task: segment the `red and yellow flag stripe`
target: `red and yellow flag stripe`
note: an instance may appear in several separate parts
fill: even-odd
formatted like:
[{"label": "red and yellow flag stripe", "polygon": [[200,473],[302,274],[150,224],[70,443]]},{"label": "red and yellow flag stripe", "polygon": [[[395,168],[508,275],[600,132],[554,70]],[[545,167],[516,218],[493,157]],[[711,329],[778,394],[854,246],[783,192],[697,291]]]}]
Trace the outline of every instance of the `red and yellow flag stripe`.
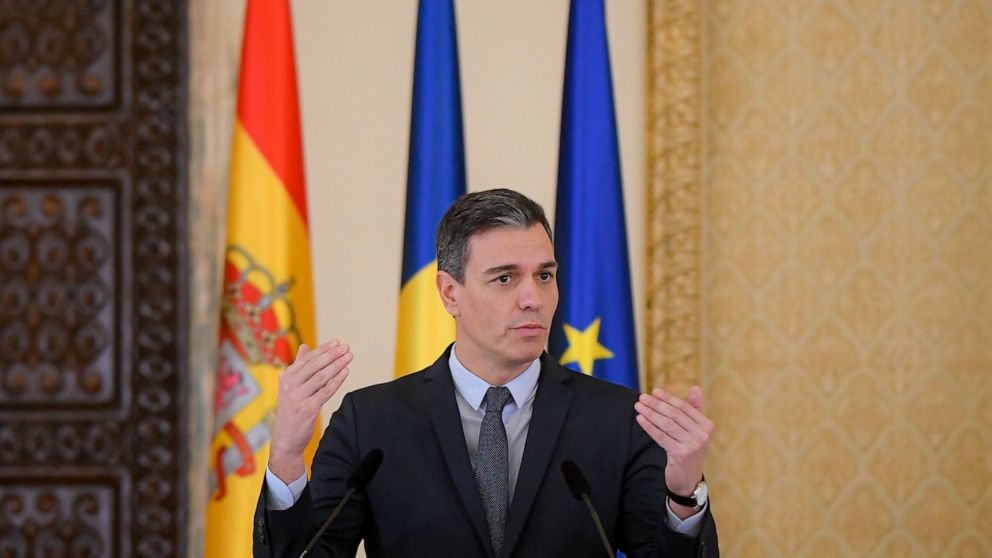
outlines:
[{"label": "red and yellow flag stripe", "polygon": [[[310,251],[297,86],[290,10],[287,0],[248,0],[238,90],[237,117],[232,144],[219,357],[214,432],[210,458],[210,498],[207,511],[205,556],[251,556],[252,516],[264,476],[275,409],[279,372],[292,361],[299,343],[314,344],[315,336]],[[316,437],[309,450],[308,463],[316,446]]]}]

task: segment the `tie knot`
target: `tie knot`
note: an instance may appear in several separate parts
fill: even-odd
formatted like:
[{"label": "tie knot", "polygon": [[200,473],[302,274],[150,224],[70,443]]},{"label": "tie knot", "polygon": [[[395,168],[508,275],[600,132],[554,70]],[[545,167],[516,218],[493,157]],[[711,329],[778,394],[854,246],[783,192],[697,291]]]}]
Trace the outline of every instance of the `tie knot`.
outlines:
[{"label": "tie knot", "polygon": [[507,387],[492,387],[488,388],[485,397],[487,405],[486,413],[496,412],[501,413],[508,402],[512,399],[512,395]]}]

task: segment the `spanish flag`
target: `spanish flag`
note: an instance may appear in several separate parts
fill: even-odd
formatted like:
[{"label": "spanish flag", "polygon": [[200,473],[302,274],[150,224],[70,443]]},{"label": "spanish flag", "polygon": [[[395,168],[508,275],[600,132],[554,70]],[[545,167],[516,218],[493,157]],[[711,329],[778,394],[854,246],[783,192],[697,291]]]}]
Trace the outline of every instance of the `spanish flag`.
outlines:
[{"label": "spanish flag", "polygon": [[398,323],[395,373],[397,377],[423,368],[431,364],[454,338],[454,320],[443,307],[436,288],[435,230],[448,206],[466,191],[466,186],[457,41],[454,8],[451,0],[420,0],[418,14],[407,188],[404,249]]},{"label": "spanish flag", "polygon": [[[309,239],[291,18],[288,0],[249,0],[247,5],[237,105],[237,117],[232,146],[215,405],[214,436],[211,449],[205,556],[250,556],[253,512],[265,473],[277,395],[277,376],[293,359],[300,342],[313,346],[315,336]],[[312,460],[313,442],[306,462]]]}]

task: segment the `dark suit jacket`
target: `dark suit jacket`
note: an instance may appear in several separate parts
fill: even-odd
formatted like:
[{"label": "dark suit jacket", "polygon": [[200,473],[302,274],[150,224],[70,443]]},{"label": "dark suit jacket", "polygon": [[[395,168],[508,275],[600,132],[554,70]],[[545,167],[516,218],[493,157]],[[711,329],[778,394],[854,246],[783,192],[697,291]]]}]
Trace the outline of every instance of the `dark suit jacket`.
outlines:
[{"label": "dark suit jacket", "polygon": [[[386,383],[348,393],[324,433],[312,466],[312,477],[300,500],[287,511],[266,510],[266,489],[263,485],[254,519],[254,557],[297,557],[346,492],[345,482],[361,458],[374,447],[383,450],[383,462],[364,495],[353,497],[314,550],[317,556],[354,556],[362,538],[369,557],[491,557],[486,521],[464,437],[448,362],[450,347],[429,369]],[[574,460],[590,482],[592,500],[612,545],[632,557],[715,557],[719,555],[715,525],[707,510],[700,536],[692,539],[672,531],[666,524],[664,470],[667,456],[634,421],[634,391],[564,369],[545,353],[519,476],[508,514],[501,557],[600,557],[605,553],[586,506],[570,494],[560,469],[563,460]]]}]

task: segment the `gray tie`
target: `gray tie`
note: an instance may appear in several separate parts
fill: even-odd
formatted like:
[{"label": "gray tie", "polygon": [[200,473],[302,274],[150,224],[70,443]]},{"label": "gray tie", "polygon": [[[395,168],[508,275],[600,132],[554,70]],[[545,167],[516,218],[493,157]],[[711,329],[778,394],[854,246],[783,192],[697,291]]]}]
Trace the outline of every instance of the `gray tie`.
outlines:
[{"label": "gray tie", "polygon": [[504,524],[509,503],[508,478],[508,444],[506,430],[502,418],[502,412],[505,406],[513,397],[507,387],[490,387],[486,393],[487,410],[481,424],[476,461],[476,480],[486,514],[491,543],[495,555],[499,555],[504,535]]}]

